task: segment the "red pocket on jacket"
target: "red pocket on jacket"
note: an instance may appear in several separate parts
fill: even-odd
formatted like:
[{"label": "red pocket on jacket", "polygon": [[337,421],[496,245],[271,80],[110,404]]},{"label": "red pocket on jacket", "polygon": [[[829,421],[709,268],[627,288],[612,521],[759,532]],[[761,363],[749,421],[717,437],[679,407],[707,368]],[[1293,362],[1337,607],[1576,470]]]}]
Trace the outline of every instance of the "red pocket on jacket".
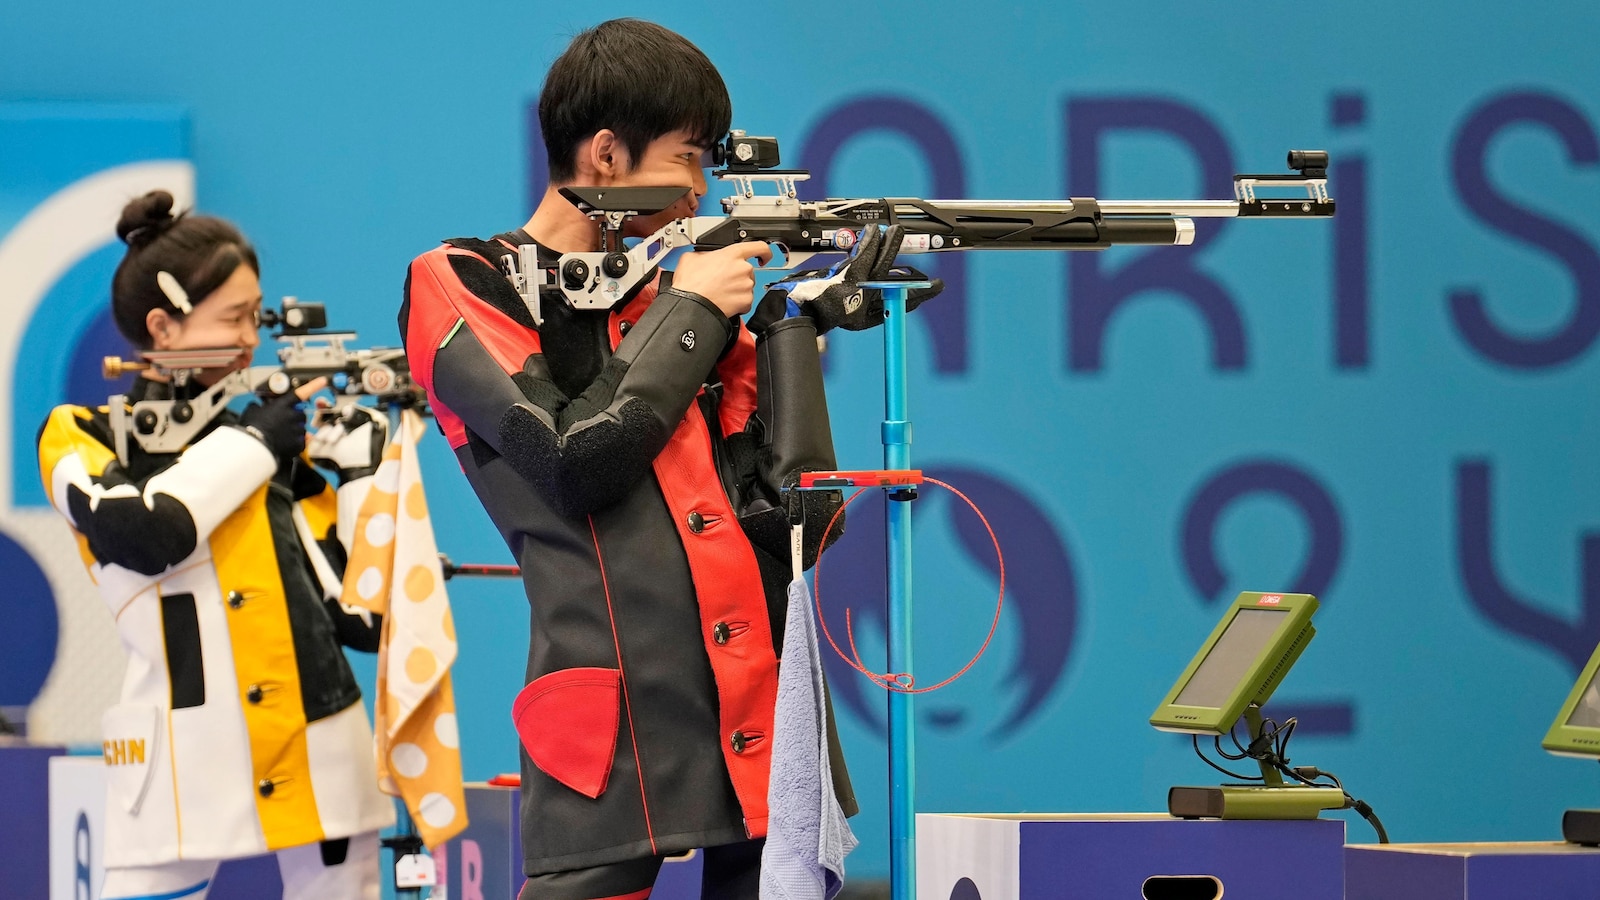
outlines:
[{"label": "red pocket on jacket", "polygon": [[612,668],[570,668],[549,673],[529,683],[518,695],[513,706],[513,720],[522,744],[537,767],[558,782],[590,798],[597,798],[605,789],[612,766],[618,734],[620,714],[620,672]]}]

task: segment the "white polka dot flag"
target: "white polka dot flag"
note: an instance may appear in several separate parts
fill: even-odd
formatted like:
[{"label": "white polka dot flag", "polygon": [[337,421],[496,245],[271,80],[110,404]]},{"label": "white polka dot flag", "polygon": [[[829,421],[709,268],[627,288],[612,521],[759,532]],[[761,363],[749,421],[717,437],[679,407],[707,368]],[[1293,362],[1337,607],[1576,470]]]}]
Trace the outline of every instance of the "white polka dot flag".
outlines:
[{"label": "white polka dot flag", "polygon": [[426,429],[420,416],[412,410],[404,410],[398,438],[390,443],[360,510],[343,589],[343,602],[383,615],[375,701],[375,738],[380,784],[385,791],[403,798],[425,844],[432,849],[462,831],[467,823],[455,708],[449,670],[457,654],[455,632],[422,482],[416,445]]}]

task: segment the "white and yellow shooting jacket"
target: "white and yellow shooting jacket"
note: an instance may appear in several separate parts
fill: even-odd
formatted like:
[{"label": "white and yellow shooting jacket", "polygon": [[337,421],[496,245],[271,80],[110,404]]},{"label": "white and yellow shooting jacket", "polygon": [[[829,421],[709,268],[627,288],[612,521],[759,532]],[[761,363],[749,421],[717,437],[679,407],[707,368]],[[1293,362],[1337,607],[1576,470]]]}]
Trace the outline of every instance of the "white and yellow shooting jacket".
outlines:
[{"label": "white and yellow shooting jacket", "polygon": [[[352,524],[365,479],[334,490],[302,459],[281,467],[271,451],[226,413],[178,454],[146,454],[131,439],[128,466],[117,461],[107,410],[63,405],[53,411],[39,434],[40,469],[53,505],[70,523],[89,571],[116,622],[129,658],[120,700],[104,717],[104,754],[108,770],[106,865],[153,865],[180,859],[227,859],[345,837],[392,823],[393,803],[378,791],[370,724],[340,645],[376,650],[380,624],[337,604],[344,550],[336,536],[341,506]],[[130,399],[151,390],[141,379]]]}]

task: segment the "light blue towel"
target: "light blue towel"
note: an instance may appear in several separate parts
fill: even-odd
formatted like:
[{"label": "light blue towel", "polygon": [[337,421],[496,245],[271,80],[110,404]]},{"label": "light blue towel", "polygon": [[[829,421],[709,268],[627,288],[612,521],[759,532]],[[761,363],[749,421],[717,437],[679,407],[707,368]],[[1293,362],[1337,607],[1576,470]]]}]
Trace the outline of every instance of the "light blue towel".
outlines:
[{"label": "light blue towel", "polygon": [[834,792],[828,749],[821,656],[811,614],[810,592],[804,579],[795,579],[789,587],[786,631],[779,677],[769,791],[768,834],[762,859],[760,900],[832,900],[844,884],[844,857],[858,845]]}]

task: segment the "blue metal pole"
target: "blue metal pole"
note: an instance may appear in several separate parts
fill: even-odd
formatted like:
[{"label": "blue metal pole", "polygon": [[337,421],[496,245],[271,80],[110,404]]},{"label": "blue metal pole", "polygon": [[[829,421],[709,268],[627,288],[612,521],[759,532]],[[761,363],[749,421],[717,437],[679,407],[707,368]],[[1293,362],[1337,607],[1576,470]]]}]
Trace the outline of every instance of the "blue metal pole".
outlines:
[{"label": "blue metal pole", "polygon": [[[891,900],[914,900],[916,864],[915,835],[914,695],[898,691],[888,692],[890,811]],[[910,469],[912,430],[908,415],[906,307],[907,284],[890,284],[883,286],[885,321],[885,420],[882,426],[885,469]],[[911,504],[906,496],[897,500],[891,491],[887,505],[888,611],[888,672],[905,673],[912,672],[912,539]]]}]

